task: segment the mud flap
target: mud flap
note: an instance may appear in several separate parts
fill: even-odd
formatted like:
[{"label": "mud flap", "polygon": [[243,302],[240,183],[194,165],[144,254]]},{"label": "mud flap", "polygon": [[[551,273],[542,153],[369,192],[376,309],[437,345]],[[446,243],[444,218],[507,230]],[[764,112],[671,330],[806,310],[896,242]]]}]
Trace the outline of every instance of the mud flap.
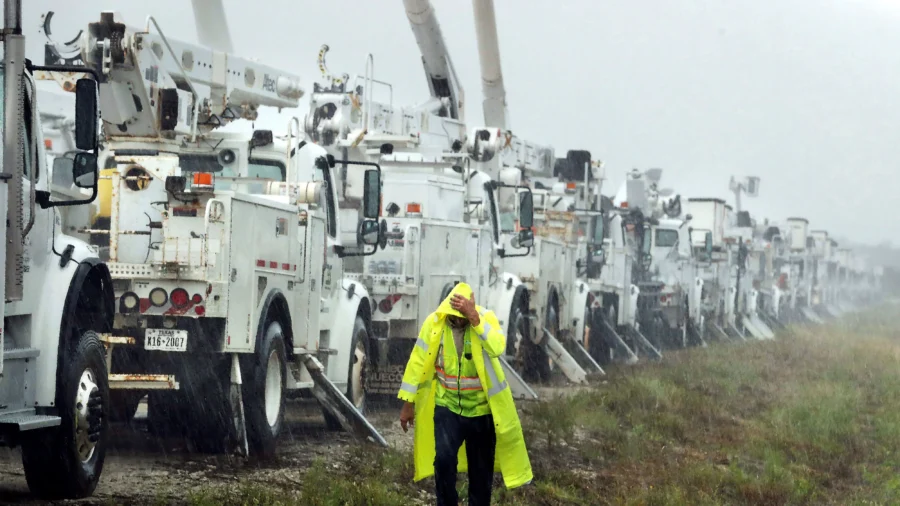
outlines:
[{"label": "mud flap", "polygon": [[801,313],[811,322],[817,324],[823,324],[825,323],[819,315],[815,313],[811,307],[806,306],[806,307],[801,308]]},{"label": "mud flap", "polygon": [[574,358],[548,329],[544,328],[544,334],[547,339],[547,351],[553,361],[562,371],[569,380],[575,383],[585,383],[587,374]]},{"label": "mud flap", "polygon": [[388,446],[387,442],[374,426],[366,419],[346,397],[325,375],[323,366],[313,355],[304,355],[303,362],[313,380],[314,384],[312,392],[321,405],[337,420],[346,431],[361,439],[373,442],[384,447]]},{"label": "mud flap", "polygon": [[630,329],[637,343],[641,345],[653,359],[660,360],[662,359],[662,355],[661,351],[654,346],[639,330],[635,328],[636,329]]},{"label": "mud flap", "polygon": [[249,456],[249,448],[242,395],[242,378],[238,354],[232,354],[232,358],[229,393],[229,401],[231,409],[232,419],[232,438],[236,443],[236,449],[239,454],[243,456]]},{"label": "mud flap", "polygon": [[632,349],[627,344],[605,318],[601,320],[612,338],[614,342],[612,343],[616,349],[623,350],[628,357],[625,362],[630,365],[637,363],[639,359]]},{"label": "mud flap", "polygon": [[510,387],[511,392],[514,398],[522,400],[537,400],[539,395],[530,387],[514,369],[503,357],[498,357],[505,374],[506,380]]}]

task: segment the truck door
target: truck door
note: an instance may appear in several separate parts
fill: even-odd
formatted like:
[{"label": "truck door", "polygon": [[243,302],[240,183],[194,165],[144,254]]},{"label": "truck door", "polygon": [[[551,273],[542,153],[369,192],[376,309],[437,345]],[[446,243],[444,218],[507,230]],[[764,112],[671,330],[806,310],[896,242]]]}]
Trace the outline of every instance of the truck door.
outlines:
[{"label": "truck door", "polygon": [[321,275],[321,291],[322,307],[325,312],[331,312],[330,302],[335,291],[340,289],[340,284],[342,276],[342,261],[334,250],[338,243],[339,226],[338,221],[338,211],[334,180],[333,169],[326,167],[316,167],[316,179],[321,180],[324,186],[322,193],[322,197],[324,201],[320,207],[325,213],[325,252]]}]

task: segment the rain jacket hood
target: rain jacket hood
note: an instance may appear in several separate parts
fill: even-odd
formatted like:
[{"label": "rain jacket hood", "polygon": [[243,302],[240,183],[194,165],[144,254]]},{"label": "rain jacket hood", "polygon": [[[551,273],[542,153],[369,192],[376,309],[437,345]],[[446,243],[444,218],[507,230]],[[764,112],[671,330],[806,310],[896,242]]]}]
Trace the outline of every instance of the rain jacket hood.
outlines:
[{"label": "rain jacket hood", "polygon": [[452,315],[452,316],[465,317],[460,312],[452,308],[451,303],[450,303],[454,295],[458,294],[467,299],[471,298],[473,291],[469,285],[465,283],[458,283],[445,298],[435,312],[439,315],[444,317]]}]

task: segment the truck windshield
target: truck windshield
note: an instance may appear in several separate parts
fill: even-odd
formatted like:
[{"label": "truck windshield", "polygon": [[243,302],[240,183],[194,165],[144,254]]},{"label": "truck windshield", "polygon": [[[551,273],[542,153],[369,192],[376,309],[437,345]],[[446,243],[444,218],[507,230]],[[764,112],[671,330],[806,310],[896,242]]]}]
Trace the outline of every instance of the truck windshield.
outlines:
[{"label": "truck windshield", "polygon": [[500,215],[500,224],[501,232],[506,233],[512,232],[516,232],[516,226],[517,216],[515,212],[501,212]]},{"label": "truck windshield", "polygon": [[657,229],[655,236],[655,247],[663,247],[670,248],[676,245],[678,241],[678,231],[670,229]]}]

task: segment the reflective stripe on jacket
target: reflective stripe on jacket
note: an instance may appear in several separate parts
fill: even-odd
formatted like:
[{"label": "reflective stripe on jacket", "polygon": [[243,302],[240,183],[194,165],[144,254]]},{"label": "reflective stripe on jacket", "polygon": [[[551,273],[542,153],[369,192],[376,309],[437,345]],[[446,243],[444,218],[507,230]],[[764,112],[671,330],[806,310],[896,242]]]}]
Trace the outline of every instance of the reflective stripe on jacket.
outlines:
[{"label": "reflective stripe on jacket", "polygon": [[[479,306],[480,324],[471,330],[477,338],[471,340],[472,355],[478,379],[487,398],[495,428],[496,444],[494,468],[502,474],[506,487],[511,489],[531,482],[533,475],[520,423],[511,392],[498,357],[505,352],[506,338],[494,313]],[[468,298],[473,291],[466,283],[459,283],[434,313],[428,316],[421,328],[418,339],[406,367],[398,397],[402,400],[415,403],[414,448],[415,482],[434,475],[435,446],[434,425],[434,411],[437,380],[436,364],[447,315],[462,316],[450,307],[450,301],[453,295],[458,293]],[[463,473],[468,470],[464,444],[458,455],[458,470]]]},{"label": "reflective stripe on jacket", "polygon": [[464,349],[461,355],[456,348],[451,326],[445,324],[437,359],[436,374],[437,378],[435,400],[436,405],[442,406],[459,415],[466,417],[474,417],[487,415],[491,413],[487,397],[477,371],[471,347],[472,338],[478,339],[470,325],[466,330],[463,341]]}]

